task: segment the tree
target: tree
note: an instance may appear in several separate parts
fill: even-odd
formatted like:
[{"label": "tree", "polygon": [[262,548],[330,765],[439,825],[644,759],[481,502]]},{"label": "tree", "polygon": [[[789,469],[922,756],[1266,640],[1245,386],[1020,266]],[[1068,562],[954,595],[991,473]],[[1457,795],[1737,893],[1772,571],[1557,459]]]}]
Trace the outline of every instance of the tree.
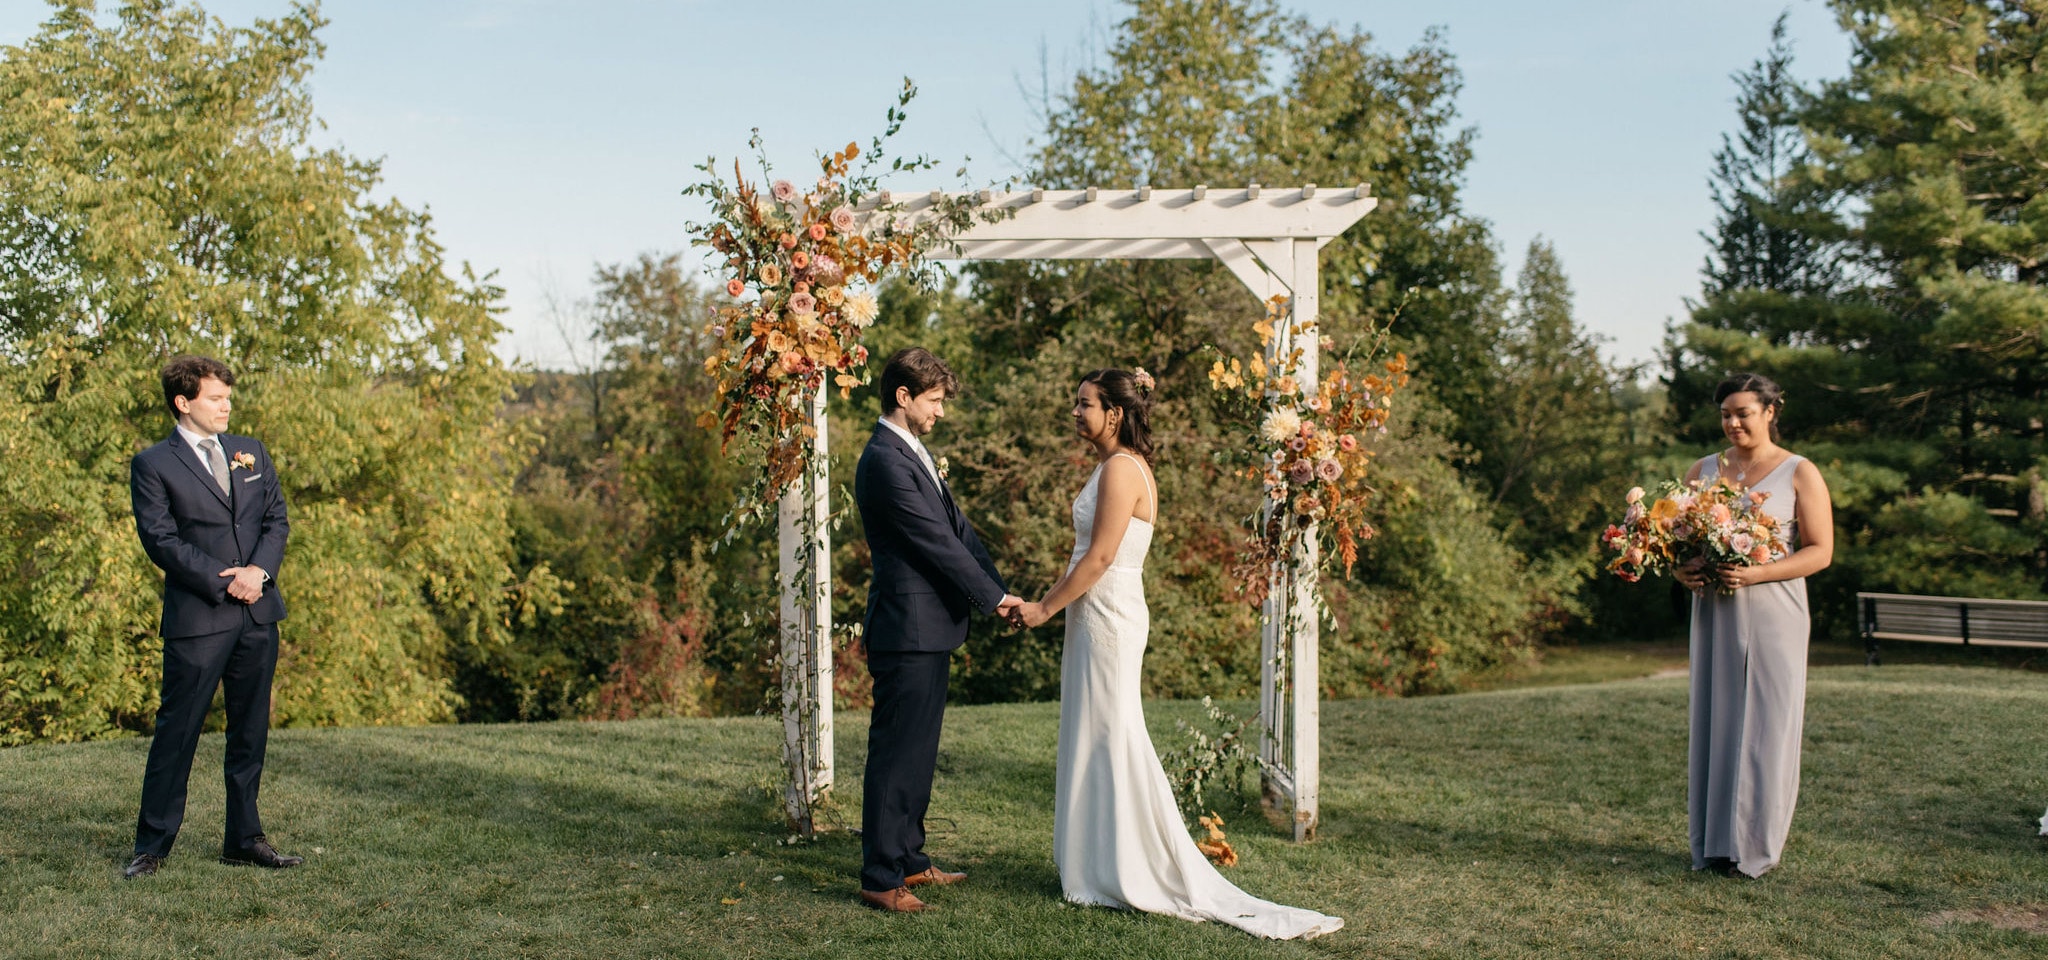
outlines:
[{"label": "tree", "polygon": [[1709,189],[1717,211],[1713,234],[1703,234],[1711,248],[1703,268],[1703,294],[1709,299],[1743,290],[1826,296],[1842,282],[1842,271],[1836,256],[1839,245],[1816,233],[1831,205],[1831,195],[1797,176],[1813,160],[1796,113],[1806,93],[1792,75],[1793,51],[1786,32],[1788,13],[1781,13],[1772,26],[1770,49],[1747,70],[1734,75],[1740,129],[1732,136],[1723,133],[1721,148],[1714,153]]},{"label": "tree", "polygon": [[62,0],[34,38],[0,52],[0,453],[10,466],[0,477],[0,742],[83,738],[145,727],[155,698],[157,574],[138,550],[126,497],[127,459],[171,429],[154,377],[162,361],[182,351],[216,354],[238,372],[236,429],[262,437],[278,461],[291,506],[294,535],[281,581],[293,614],[283,625],[275,710],[279,724],[424,722],[449,717],[457,703],[449,679],[451,650],[506,642],[508,624],[552,603],[556,584],[545,568],[513,569],[507,515],[511,469],[521,458],[522,434],[497,414],[514,378],[492,354],[499,290],[466,270],[452,277],[427,215],[375,197],[378,165],[311,144],[315,119],[305,79],[319,55],[321,18],[309,6],[238,29],[167,0],[132,0],[101,23],[84,0]]},{"label": "tree", "polygon": [[[1328,683],[1346,691],[1443,689],[1457,670],[1513,657],[1528,636],[1533,597],[1546,590],[1490,524],[1486,501],[1441,459],[1484,404],[1481,391],[1502,322],[1497,265],[1484,224],[1463,214],[1458,196],[1472,134],[1457,127],[1455,65],[1435,34],[1404,55],[1381,52],[1364,33],[1317,27],[1265,0],[1135,0],[1112,37],[1101,68],[1082,72],[1053,105],[1029,181],[1049,187],[1371,183],[1383,206],[1323,251],[1323,330],[1346,348],[1372,324],[1390,321],[1455,416],[1441,418],[1420,390],[1414,436],[1397,438],[1411,469],[1387,471],[1407,492],[1390,491],[1381,524],[1392,556],[1444,563],[1437,547],[1455,541],[1489,557],[1485,589],[1451,589],[1447,621],[1489,626],[1441,637],[1406,616],[1429,607],[1423,592],[1447,588],[1423,572],[1362,565],[1355,581],[1329,588],[1344,630],[1325,651]],[[932,443],[954,461],[953,484],[966,501],[993,505],[977,517],[1013,585],[1030,590],[1055,578],[1073,541],[1066,506],[1084,476],[1070,437],[1054,427],[1080,373],[1097,366],[1144,366],[1159,378],[1154,415],[1166,537],[1154,546],[1153,635],[1147,682],[1162,694],[1250,694],[1258,678],[1255,612],[1238,602],[1225,569],[1259,492],[1214,455],[1239,439],[1209,408],[1206,345],[1246,352],[1260,309],[1231,274],[1207,263],[977,264],[969,298],[934,297],[926,311],[877,324],[877,355],[888,337],[939,342],[971,388]],[[1057,689],[1057,645],[985,626],[972,636],[956,690],[975,700],[1049,695]]]},{"label": "tree", "polygon": [[714,297],[685,272],[677,254],[643,254],[631,260],[595,267],[593,297],[570,306],[597,359],[575,374],[539,374],[511,413],[541,436],[538,448],[519,474],[514,527],[520,565],[545,565],[578,586],[555,610],[542,612],[516,629],[516,643],[468,651],[460,676],[466,719],[499,721],[749,712],[760,706],[771,678],[760,666],[773,621],[749,615],[774,605],[772,531],[753,529],[715,555],[705,548],[717,542],[742,465],[721,455],[718,436],[695,426],[696,416],[714,401],[714,389],[701,370],[711,342],[704,329]]},{"label": "tree", "polygon": [[[2036,160],[2048,145],[2048,82],[2038,69],[2048,30],[2040,4],[2002,0],[1837,0],[1835,7],[1856,48],[1849,77],[1825,85],[1802,119],[1812,132],[1819,185],[1845,197],[1857,214],[1836,219],[1858,267],[1872,275],[1861,294],[1870,326],[1817,330],[1816,342],[1851,346],[1814,369],[1825,390],[1855,398],[1856,415],[1828,433],[1856,444],[1867,460],[1904,476],[1903,501],[1888,504],[1858,540],[1878,544],[1915,524],[1886,522],[1883,512],[1950,512],[1949,495],[1963,497],[1973,521],[1950,524],[1949,564],[1972,571],[1979,588],[1991,596],[2040,596],[2048,587],[2048,526],[2028,505],[2048,466],[2048,286],[2048,171]],[[1916,591],[1935,571],[1922,564],[1878,563],[1863,569],[1877,584]],[[1882,550],[1873,559],[1906,555]]]},{"label": "tree", "polygon": [[2042,287],[2048,255],[2048,175],[2035,160],[2048,145],[2048,85],[2036,67],[2048,33],[2038,4],[1994,0],[1838,0],[1833,4],[1854,45],[1850,72],[1803,98],[1791,113],[1810,146],[1810,160],[1781,180],[1811,215],[1788,221],[1800,242],[1838,256],[1849,268],[1835,287],[1791,291],[1715,291],[1686,330],[1674,365],[1672,396],[1697,441],[1715,436],[1701,393],[1721,370],[1752,369],[1772,375],[1788,389],[1784,429],[1793,444],[1821,465],[1835,491],[1840,538],[1838,569],[1820,577],[1818,608],[1837,625],[1850,623],[1849,595],[1856,589],[2032,598],[2048,587],[2048,525],[2036,507],[2048,458],[2043,425],[2048,419],[2048,291]]},{"label": "tree", "polygon": [[1690,324],[1676,333],[1667,349],[1668,388],[1676,413],[1685,418],[1684,439],[1698,443],[1718,442],[1711,397],[1715,385],[1730,372],[1745,367],[1751,346],[1787,346],[1811,342],[1815,330],[1856,307],[1835,297],[1847,291],[1841,261],[1844,247],[1833,215],[1842,198],[1807,174],[1815,160],[1799,112],[1811,97],[1792,75],[1793,54],[1783,13],[1773,24],[1769,49],[1745,71],[1735,73],[1738,130],[1714,153],[1708,185],[1717,213],[1702,274],[1702,300],[1691,305]]},{"label": "tree", "polygon": [[1581,329],[1572,316],[1572,290],[1553,245],[1539,237],[1530,243],[1511,301],[1508,326],[1501,340],[1497,379],[1486,392],[1494,400],[1494,414],[1469,428],[1481,437],[1488,455],[1475,464],[1475,472],[1485,479],[1518,547],[1531,555],[1549,557],[1589,569],[1597,531],[1613,511],[1615,480],[1628,474],[1634,451],[1621,392],[1634,378],[1635,370],[1613,368],[1600,356],[1598,340]]}]

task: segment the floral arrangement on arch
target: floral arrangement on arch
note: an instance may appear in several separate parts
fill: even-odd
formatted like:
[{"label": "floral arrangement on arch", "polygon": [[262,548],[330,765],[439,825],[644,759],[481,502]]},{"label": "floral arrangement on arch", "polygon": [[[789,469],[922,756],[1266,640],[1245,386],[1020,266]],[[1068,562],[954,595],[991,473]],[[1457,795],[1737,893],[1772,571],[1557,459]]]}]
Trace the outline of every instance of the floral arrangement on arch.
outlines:
[{"label": "floral arrangement on arch", "polygon": [[[1238,409],[1243,420],[1257,424],[1246,440],[1253,457],[1245,475],[1261,482],[1264,497],[1261,512],[1249,521],[1255,532],[1247,541],[1233,570],[1248,603],[1262,604],[1270,587],[1271,572],[1313,534],[1343,562],[1347,575],[1357,562],[1359,541],[1376,535],[1365,511],[1378,490],[1368,481],[1374,452],[1368,444],[1385,433],[1394,395],[1408,382],[1407,359],[1401,352],[1378,364],[1379,372],[1368,372],[1384,347],[1384,336],[1372,335],[1346,356],[1324,358],[1315,391],[1305,391],[1299,377],[1303,351],[1296,346],[1273,367],[1266,363],[1287,308],[1284,295],[1269,299],[1266,316],[1254,325],[1262,352],[1246,360],[1220,355],[1208,371],[1212,390]],[[1334,339],[1321,335],[1320,347],[1334,352]],[[1313,327],[1303,327],[1295,336],[1318,336]]]},{"label": "floral arrangement on arch", "polygon": [[716,219],[688,225],[694,241],[722,258],[723,291],[730,302],[716,308],[704,329],[714,345],[704,361],[703,372],[716,380],[716,408],[700,414],[699,425],[720,431],[723,450],[736,439],[760,448],[764,469],[737,498],[727,534],[749,521],[773,515],[779,498],[805,475],[814,457],[812,402],[829,380],[845,398],[853,387],[869,383],[868,350],[860,341],[879,314],[876,288],[893,270],[929,287],[935,271],[923,256],[934,244],[974,220],[969,200],[949,197],[914,218],[902,215],[878,188],[880,171],[918,171],[935,165],[925,157],[880,162],[885,141],[899,130],[916,89],[907,82],[896,106],[889,109],[887,129],[864,152],[856,142],[819,158],[820,175],[809,185],[772,177],[757,128],[749,144],[757,156],[765,190],[744,177],[736,160],[730,183],[716,172],[713,160],[698,166],[708,178],[683,192],[708,199]]}]

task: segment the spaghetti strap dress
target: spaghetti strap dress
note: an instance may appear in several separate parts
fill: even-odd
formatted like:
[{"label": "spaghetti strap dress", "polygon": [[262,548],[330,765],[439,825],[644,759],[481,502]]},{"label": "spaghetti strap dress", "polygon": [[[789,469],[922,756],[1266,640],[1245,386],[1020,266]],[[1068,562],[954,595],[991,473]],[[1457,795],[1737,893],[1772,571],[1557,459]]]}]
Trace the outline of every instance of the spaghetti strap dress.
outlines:
[{"label": "spaghetti strap dress", "polygon": [[[1759,877],[1779,864],[1798,797],[1810,620],[1806,582],[1800,578],[1746,586],[1726,597],[1710,587],[1694,597],[1690,629],[1690,685],[1688,810],[1693,870],[1706,869],[1713,860],[1731,861],[1744,876]],[[1750,488],[1770,494],[1760,508],[1783,523],[1787,543],[1797,550],[1796,499],[1793,477],[1802,458],[1793,454]],[[1701,480],[1708,483],[1719,476],[1718,456],[1702,459]]]}]

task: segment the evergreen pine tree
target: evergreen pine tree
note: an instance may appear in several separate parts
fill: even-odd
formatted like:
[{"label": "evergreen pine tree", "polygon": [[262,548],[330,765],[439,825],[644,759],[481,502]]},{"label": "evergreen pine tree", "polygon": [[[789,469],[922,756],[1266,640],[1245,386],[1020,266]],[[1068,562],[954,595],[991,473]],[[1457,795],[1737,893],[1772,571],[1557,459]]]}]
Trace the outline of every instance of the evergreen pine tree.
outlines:
[{"label": "evergreen pine tree", "polygon": [[1781,14],[1773,24],[1770,49],[1747,70],[1735,74],[1740,129],[1733,135],[1723,133],[1721,148],[1715,152],[1709,186],[1717,212],[1713,234],[1703,234],[1712,247],[1702,270],[1706,297],[1744,289],[1825,295],[1841,282],[1841,270],[1832,245],[1811,232],[1809,214],[1825,210],[1826,195],[1794,177],[1812,159],[1795,113],[1803,91],[1791,74],[1793,51],[1786,33],[1787,14]]}]

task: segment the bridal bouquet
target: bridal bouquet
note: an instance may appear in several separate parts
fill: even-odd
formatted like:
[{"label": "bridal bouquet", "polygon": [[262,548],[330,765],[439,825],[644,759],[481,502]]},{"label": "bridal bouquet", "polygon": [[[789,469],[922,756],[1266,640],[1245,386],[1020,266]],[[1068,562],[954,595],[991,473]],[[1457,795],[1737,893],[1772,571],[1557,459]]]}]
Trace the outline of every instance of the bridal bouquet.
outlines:
[{"label": "bridal bouquet", "polygon": [[1645,507],[1646,492],[1638,486],[1626,495],[1627,508],[1621,523],[1608,526],[1601,536],[1602,545],[1618,553],[1607,569],[1625,581],[1634,582],[1649,574],[1668,573],[1685,563],[1756,565],[1779,559],[1790,553],[1781,522],[1760,508],[1770,494],[1763,491],[1746,491],[1719,477],[1710,483],[1665,481],[1662,495]]}]

